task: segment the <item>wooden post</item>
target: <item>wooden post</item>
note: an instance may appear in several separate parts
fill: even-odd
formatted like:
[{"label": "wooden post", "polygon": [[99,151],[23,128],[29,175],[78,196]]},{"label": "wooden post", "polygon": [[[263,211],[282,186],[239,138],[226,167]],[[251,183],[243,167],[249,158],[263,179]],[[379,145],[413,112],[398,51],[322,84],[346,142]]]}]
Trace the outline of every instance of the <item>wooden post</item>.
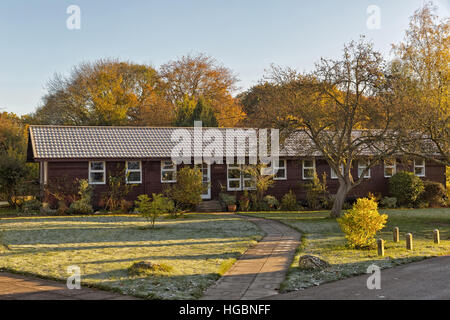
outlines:
[{"label": "wooden post", "polygon": [[435,229],[434,232],[434,243],[436,244],[440,244],[440,233],[438,229]]},{"label": "wooden post", "polygon": [[406,234],[406,249],[409,250],[413,250],[413,238],[411,233],[407,233],[409,234]]},{"label": "wooden post", "polygon": [[399,228],[397,227],[395,227],[393,233],[393,241],[396,243],[400,242],[399,241]]},{"label": "wooden post", "polygon": [[377,241],[378,256],[384,256],[384,240],[380,238]]}]

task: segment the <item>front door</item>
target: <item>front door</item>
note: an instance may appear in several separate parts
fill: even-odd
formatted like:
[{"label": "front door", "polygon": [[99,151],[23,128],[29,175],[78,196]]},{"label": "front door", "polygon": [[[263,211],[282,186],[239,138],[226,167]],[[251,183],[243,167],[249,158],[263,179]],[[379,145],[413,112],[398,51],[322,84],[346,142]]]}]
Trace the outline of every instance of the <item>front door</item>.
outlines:
[{"label": "front door", "polygon": [[204,188],[204,190],[202,194],[202,199],[207,200],[211,199],[211,178],[210,165],[205,163],[204,163],[199,167],[202,173],[202,180]]}]

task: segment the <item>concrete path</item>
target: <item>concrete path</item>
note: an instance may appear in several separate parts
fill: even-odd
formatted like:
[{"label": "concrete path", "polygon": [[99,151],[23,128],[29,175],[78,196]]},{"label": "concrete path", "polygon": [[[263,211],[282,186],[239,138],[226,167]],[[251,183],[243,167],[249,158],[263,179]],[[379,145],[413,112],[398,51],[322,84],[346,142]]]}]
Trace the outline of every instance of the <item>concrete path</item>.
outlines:
[{"label": "concrete path", "polygon": [[369,275],[364,275],[326,284],[300,291],[268,297],[264,299],[277,300],[382,300],[386,299],[399,300],[450,300],[450,256],[434,258],[389,269],[381,270],[381,290],[369,290],[366,285]]},{"label": "concrete path", "polygon": [[87,288],[82,286],[79,290],[75,289],[69,290],[65,284],[54,281],[40,279],[2,272],[0,275],[0,300],[134,300],[138,298],[117,294],[110,292]]},{"label": "concrete path", "polygon": [[300,234],[294,230],[276,221],[250,217],[240,216],[258,225],[266,234],[262,241],[253,247],[248,249],[244,254],[230,269],[225,275],[218,280],[216,284],[209,288],[201,299],[206,300],[250,300],[262,298],[271,295],[277,294],[280,285],[285,278],[288,269],[292,262],[296,249],[300,243]]}]

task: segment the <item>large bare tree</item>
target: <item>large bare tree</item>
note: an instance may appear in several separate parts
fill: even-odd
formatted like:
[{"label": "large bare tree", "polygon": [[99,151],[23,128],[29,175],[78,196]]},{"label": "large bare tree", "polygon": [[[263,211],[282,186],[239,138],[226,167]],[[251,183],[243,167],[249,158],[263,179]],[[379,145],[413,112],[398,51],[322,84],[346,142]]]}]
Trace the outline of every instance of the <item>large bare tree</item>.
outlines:
[{"label": "large bare tree", "polygon": [[[395,100],[390,89],[390,81],[385,75],[385,62],[380,54],[374,50],[372,45],[362,38],[357,42],[352,42],[344,47],[342,59],[322,59],[316,66],[314,72],[307,74],[298,74],[294,70],[273,67],[268,78],[269,85],[257,108],[260,115],[259,124],[270,125],[283,129],[286,140],[284,144],[292,147],[302,153],[323,156],[337,175],[339,184],[331,214],[334,218],[339,216],[345,199],[350,191],[361,183],[370,168],[393,155],[397,149],[392,134],[391,121],[395,114]],[[357,176],[353,176],[351,169],[355,160],[365,160],[365,169]]]}]

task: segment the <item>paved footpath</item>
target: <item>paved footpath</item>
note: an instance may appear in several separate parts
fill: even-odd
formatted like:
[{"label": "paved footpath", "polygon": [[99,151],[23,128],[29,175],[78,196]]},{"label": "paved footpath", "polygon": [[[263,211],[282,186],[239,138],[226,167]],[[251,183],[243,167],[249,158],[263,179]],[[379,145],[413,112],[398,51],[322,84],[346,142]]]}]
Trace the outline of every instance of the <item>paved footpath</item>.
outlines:
[{"label": "paved footpath", "polygon": [[386,300],[432,300],[450,300],[450,256],[444,256],[425,260],[389,269],[381,270],[381,289],[377,290],[369,290],[366,285],[369,275],[363,275],[322,285],[308,289],[264,298],[272,300]]},{"label": "paved footpath", "polygon": [[0,272],[0,300],[133,300],[138,299],[133,297],[100,290],[93,289],[82,286],[79,290],[75,289],[71,290],[68,289],[65,283],[28,277],[4,272]]},{"label": "paved footpath", "polygon": [[240,216],[254,223],[266,233],[265,237],[253,247],[249,248],[241,257],[212,287],[208,288],[201,300],[253,300],[277,294],[280,285],[284,280],[288,269],[292,262],[296,250],[300,243],[300,234],[296,231],[276,221],[259,218]]}]

